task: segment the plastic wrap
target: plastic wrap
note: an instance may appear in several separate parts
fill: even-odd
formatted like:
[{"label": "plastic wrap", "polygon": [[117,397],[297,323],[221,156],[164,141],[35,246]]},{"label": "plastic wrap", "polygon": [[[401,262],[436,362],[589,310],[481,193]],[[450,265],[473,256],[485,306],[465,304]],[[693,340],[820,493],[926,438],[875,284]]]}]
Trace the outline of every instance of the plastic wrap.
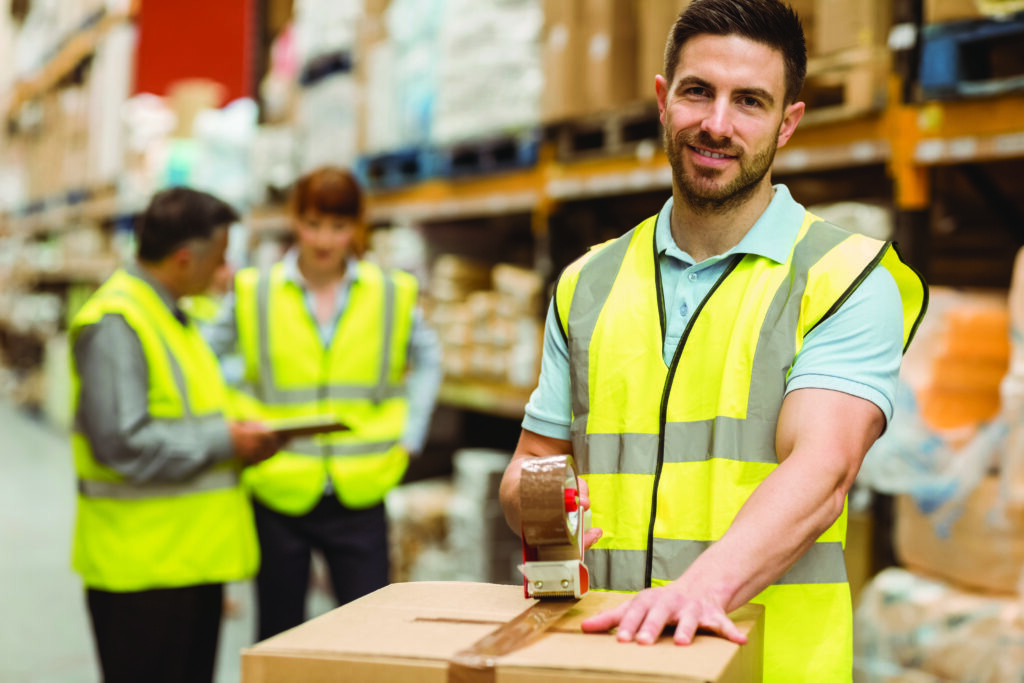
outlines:
[{"label": "plastic wrap", "polygon": [[854,680],[858,683],[886,683],[918,681],[956,681],[966,683],[1018,683],[1024,679],[1024,623],[1019,602],[1014,599],[987,596],[964,592],[941,582],[921,577],[903,569],[891,568],[883,571],[865,587],[854,616]]}]

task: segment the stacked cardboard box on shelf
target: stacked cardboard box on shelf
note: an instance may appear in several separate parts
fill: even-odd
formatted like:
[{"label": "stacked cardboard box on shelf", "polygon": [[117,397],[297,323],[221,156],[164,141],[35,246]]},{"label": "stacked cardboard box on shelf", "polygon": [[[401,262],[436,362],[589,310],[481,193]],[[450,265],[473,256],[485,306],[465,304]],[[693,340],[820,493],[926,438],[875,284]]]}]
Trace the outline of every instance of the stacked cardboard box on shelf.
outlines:
[{"label": "stacked cardboard box on shelf", "polygon": [[807,105],[807,121],[844,119],[884,108],[887,99],[892,57],[887,42],[893,22],[892,0],[868,0],[853,3],[842,0],[798,0],[794,5],[803,22],[808,48],[808,62],[807,77],[800,97]]},{"label": "stacked cardboard box on shelf", "polygon": [[461,449],[453,455],[453,472],[454,494],[450,511],[450,527],[449,546],[458,563],[457,579],[504,584],[516,584],[523,580],[516,567],[522,557],[522,547],[519,538],[508,526],[498,498],[499,485],[504,471],[511,459],[511,453],[486,449]]},{"label": "stacked cardboard box on shelf", "polygon": [[891,0],[862,0],[858,2],[849,2],[845,0],[815,0],[814,9],[814,34],[813,39],[817,54],[825,54],[859,48],[885,47],[892,24],[892,7]]},{"label": "stacked cardboard box on shelf", "polygon": [[[121,112],[131,86],[134,44],[133,29],[126,23],[112,23],[102,31],[96,31],[95,46],[78,79],[71,84],[42,93],[31,103],[18,102],[18,108],[11,112],[14,128],[0,161],[17,165],[25,171],[24,195],[13,199],[15,205],[62,196],[71,191],[78,192],[113,183],[123,167],[122,128]],[[52,25],[47,29],[45,37],[33,27],[47,23],[45,17],[33,21],[31,14],[15,37],[19,55],[24,56],[54,37]],[[59,65],[74,66],[58,59],[44,68],[39,65],[17,75],[28,80]],[[89,10],[89,3],[80,3],[82,12]],[[85,20],[85,14],[74,18],[80,23]],[[68,34],[74,32],[77,25],[67,27]],[[52,55],[44,50],[41,54]]]},{"label": "stacked cardboard box on shelf", "polygon": [[1020,11],[1024,10],[1024,0],[926,0],[924,4],[924,23],[929,24],[935,24],[991,18],[999,19]]},{"label": "stacked cardboard box on shelf", "polygon": [[446,377],[469,376],[472,347],[472,313],[466,301],[473,293],[490,289],[490,271],[486,265],[470,259],[453,255],[442,255],[436,259],[432,267],[427,291],[426,316],[438,334],[442,349],[442,364]]},{"label": "stacked cardboard box on shelf", "polygon": [[453,479],[432,479],[401,486],[389,493],[387,502],[392,582],[434,580],[458,580],[508,584],[521,582],[521,576],[515,567],[521,559],[522,550],[518,536],[508,527],[498,500],[498,490],[502,475],[511,458],[508,452],[485,449],[461,449],[453,454]]},{"label": "stacked cardboard box on shelf", "polygon": [[400,582],[426,580],[451,580],[455,578],[456,565],[448,544],[449,513],[453,496],[453,484],[446,479],[430,479],[400,486],[389,492],[386,503],[388,527],[390,582]]},{"label": "stacked cardboard box on shelf", "polygon": [[543,41],[544,91],[542,102],[542,119],[546,122],[556,122],[616,108],[637,101],[654,101],[654,76],[663,72],[665,42],[676,16],[688,4],[687,0],[547,0],[544,4],[545,24]]},{"label": "stacked cardboard box on shelf", "polygon": [[444,254],[436,260],[432,270],[429,289],[430,301],[427,317],[436,330],[442,346],[444,372],[448,377],[473,379],[529,388],[535,384],[538,372],[543,327],[539,317],[542,284],[539,276],[533,271],[505,264],[498,264],[492,268],[473,260]]},{"label": "stacked cardboard box on shelf", "polygon": [[897,499],[895,545],[901,564],[921,574],[938,578],[969,591],[1014,595],[1018,592],[1024,566],[1024,505],[1011,503],[1003,506],[999,502],[999,477],[990,475],[985,477],[965,501],[960,515],[942,537],[936,532],[932,520],[923,514],[910,496],[901,496]]}]

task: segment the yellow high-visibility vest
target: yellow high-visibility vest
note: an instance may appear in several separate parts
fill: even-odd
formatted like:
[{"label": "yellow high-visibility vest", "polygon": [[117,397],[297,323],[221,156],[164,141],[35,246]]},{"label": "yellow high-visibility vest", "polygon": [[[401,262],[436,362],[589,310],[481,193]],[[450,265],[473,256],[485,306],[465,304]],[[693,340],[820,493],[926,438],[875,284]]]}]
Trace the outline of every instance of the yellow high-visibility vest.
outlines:
[{"label": "yellow high-visibility vest", "polygon": [[215,297],[209,294],[200,294],[180,298],[179,305],[181,309],[201,324],[208,324],[213,322],[216,318],[218,314],[220,306],[220,301]]},{"label": "yellow high-visibility vest", "polygon": [[[96,460],[87,437],[76,426],[72,433],[72,449],[78,480],[77,515],[74,536],[73,564],[89,588],[120,592],[227,582],[252,577],[258,566],[259,554],[250,504],[239,482],[239,464],[226,461],[184,482],[136,484]],[[225,389],[216,358],[192,322],[182,326],[148,283],[120,269],[88,300],[72,322],[69,333],[72,344],[83,329],[109,314],[121,315],[137,334],[147,363],[149,413],[154,419],[175,420],[204,419],[225,411]],[[81,382],[73,357],[71,369],[73,414],[77,412]]]},{"label": "yellow high-visibility vest", "polygon": [[246,268],[236,275],[236,315],[239,343],[246,369],[246,380],[257,401],[250,404],[251,417],[268,420],[333,415],[352,430],[296,440],[272,458],[245,471],[244,480],[258,501],[284,514],[301,515],[311,510],[322,497],[329,476],[338,499],[349,508],[366,508],[380,503],[389,490],[399,483],[408,465],[408,455],[400,444],[408,410],[404,381],[417,285],[411,274],[385,271],[370,262],[361,262],[329,348],[325,348],[315,323],[306,306],[300,286],[287,280],[280,262],[267,271]]},{"label": "yellow high-visibility vest", "polygon": [[[659,278],[654,245],[656,216],[624,235],[594,249],[565,270],[556,289],[556,310],[568,343],[574,456],[589,486],[594,524],[605,532],[586,557],[593,585],[600,589],[635,591],[668,583],[679,577],[703,550],[722,537],[751,493],[778,465],[775,444],[778,417],[785,394],[787,377],[808,333],[838,308],[874,267],[887,268],[899,286],[904,312],[904,350],[912,338],[928,300],[925,283],[900,257],[890,243],[852,234],[807,213],[786,263],[751,254],[737,255],[693,315],[669,366],[663,360],[662,306],[655,285]],[[852,608],[844,561],[847,512],[842,515],[783,577],[752,600],[766,606],[765,682],[850,680],[852,668]]]}]

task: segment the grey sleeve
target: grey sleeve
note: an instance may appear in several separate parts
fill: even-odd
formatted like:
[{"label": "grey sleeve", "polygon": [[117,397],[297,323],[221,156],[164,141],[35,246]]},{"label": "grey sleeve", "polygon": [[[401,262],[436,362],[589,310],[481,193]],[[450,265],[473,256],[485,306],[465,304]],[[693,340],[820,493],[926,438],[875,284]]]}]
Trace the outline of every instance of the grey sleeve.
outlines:
[{"label": "grey sleeve", "polygon": [[120,315],[107,315],[97,323],[84,329],[75,341],[73,348],[74,359],[80,379],[80,393],[75,421],[77,426],[89,441],[96,461],[115,470],[134,483],[183,481],[215,464],[233,458],[233,447],[224,415],[205,416],[201,418],[157,419],[148,413],[148,368],[141,344],[135,332]]},{"label": "grey sleeve", "polygon": [[416,453],[422,451],[428,434],[431,419],[442,378],[440,346],[436,334],[424,321],[422,312],[417,306],[414,311],[412,328],[410,335],[408,354],[410,369],[407,379],[407,393],[409,404],[409,411],[406,427],[402,441],[403,445],[409,452]]}]

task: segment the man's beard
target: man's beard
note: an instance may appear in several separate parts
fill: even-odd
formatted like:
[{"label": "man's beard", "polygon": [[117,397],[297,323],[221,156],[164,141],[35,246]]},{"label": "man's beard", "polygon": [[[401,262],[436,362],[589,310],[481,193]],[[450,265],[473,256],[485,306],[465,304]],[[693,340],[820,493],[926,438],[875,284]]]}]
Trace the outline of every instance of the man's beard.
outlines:
[{"label": "man's beard", "polygon": [[[699,131],[694,137],[681,133],[673,139],[665,130],[665,146],[676,186],[683,192],[681,197],[696,215],[709,215],[726,212],[744,203],[755,191],[759,183],[771,168],[777,150],[778,132],[774,135],[771,144],[758,151],[748,160],[741,150],[732,150],[729,141],[716,142],[704,131]],[[681,150],[690,145],[712,151],[736,156],[740,166],[740,174],[727,185],[719,186],[714,181],[722,174],[720,170],[697,167],[691,175],[684,170]]]}]

